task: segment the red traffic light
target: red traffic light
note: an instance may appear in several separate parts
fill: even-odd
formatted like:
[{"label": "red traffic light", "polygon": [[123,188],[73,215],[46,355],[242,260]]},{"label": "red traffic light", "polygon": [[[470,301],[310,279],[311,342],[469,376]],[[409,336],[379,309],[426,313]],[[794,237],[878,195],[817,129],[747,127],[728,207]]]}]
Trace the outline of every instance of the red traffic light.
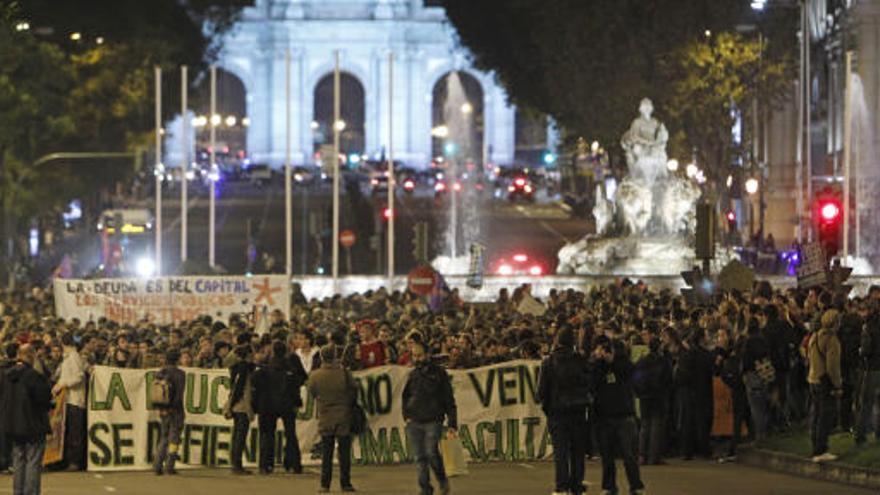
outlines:
[{"label": "red traffic light", "polygon": [[385,220],[387,220],[391,218],[393,214],[391,208],[387,207],[383,209],[382,215]]},{"label": "red traffic light", "polygon": [[736,214],[733,210],[728,210],[725,216],[727,220],[732,223],[737,221],[736,220]]},{"label": "red traffic light", "polygon": [[835,200],[829,200],[824,202],[820,203],[819,208],[820,217],[823,222],[829,223],[833,223],[839,220],[841,213],[840,205]]}]

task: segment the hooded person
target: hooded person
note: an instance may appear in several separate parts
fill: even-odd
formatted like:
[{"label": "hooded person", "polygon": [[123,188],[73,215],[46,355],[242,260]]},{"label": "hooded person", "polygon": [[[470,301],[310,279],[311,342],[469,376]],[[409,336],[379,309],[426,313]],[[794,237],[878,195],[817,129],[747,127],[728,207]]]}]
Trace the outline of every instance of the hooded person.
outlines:
[{"label": "hooded person", "polygon": [[810,339],[807,356],[809,364],[808,381],[812,398],[811,405],[811,439],[814,462],[834,461],[837,457],[828,451],[828,438],[833,425],[837,400],[842,394],[843,383],[841,369],[841,344],[837,334],[841,314],[834,309],[823,312],[820,320],[821,328]]}]

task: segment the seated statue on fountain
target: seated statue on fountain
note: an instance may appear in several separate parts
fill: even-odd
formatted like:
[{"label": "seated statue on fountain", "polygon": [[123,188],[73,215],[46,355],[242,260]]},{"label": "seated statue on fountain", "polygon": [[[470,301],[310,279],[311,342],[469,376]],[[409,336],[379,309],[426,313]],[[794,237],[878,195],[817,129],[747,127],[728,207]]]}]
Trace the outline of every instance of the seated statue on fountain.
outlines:
[{"label": "seated statue on fountain", "polygon": [[619,185],[613,203],[601,191],[597,191],[593,213],[596,218],[596,234],[561,248],[558,273],[603,274],[676,274],[689,266],[693,258],[693,250],[690,246],[695,227],[695,205],[701,194],[700,190],[691,180],[668,173],[666,147],[670,136],[664,124],[652,116],[654,108],[650,99],[645,98],[640,102],[639,115],[621,139],[621,144],[627,160],[628,174]]}]

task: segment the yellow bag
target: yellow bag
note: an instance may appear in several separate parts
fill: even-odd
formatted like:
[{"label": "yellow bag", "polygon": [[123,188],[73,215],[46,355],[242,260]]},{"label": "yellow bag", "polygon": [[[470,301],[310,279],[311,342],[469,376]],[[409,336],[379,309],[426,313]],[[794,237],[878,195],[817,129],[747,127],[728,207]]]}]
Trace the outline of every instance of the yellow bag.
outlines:
[{"label": "yellow bag", "polygon": [[449,438],[445,436],[439,441],[439,448],[447,476],[452,477],[470,474],[469,473],[465,458],[464,449],[459,437]]}]

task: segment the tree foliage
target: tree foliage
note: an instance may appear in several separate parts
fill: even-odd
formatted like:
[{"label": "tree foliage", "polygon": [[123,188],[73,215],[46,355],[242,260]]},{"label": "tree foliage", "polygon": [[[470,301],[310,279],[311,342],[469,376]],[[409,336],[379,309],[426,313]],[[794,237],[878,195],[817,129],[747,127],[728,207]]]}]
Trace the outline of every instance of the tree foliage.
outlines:
[{"label": "tree foliage", "polygon": [[[756,37],[747,38],[739,34],[722,33],[716,36],[707,37],[691,42],[676,53],[666,71],[673,89],[668,105],[670,114],[679,131],[678,154],[688,156],[686,150],[697,150],[700,162],[707,165],[706,169],[714,174],[716,179],[727,175],[728,166],[732,163],[735,150],[732,131],[738,113],[744,122],[750,122],[754,114],[753,102],[758,101],[758,109],[776,108],[780,105],[791,86],[793,64],[784,58],[774,59],[766,55],[763,41]],[[742,143],[743,150],[748,150],[754,136],[747,132]]]},{"label": "tree foliage", "polygon": [[[660,119],[668,120],[677,82],[670,78],[669,67],[675,66],[685,47],[711,33],[731,31],[748,16],[748,2],[705,0],[480,0],[444,0],[448,15],[462,43],[469,49],[478,68],[493,72],[506,89],[513,103],[539,111],[553,117],[571,141],[578,136],[599,140],[614,152],[621,135],[636,115],[639,100],[646,96],[653,98]],[[795,38],[792,27],[782,35]]]}]

